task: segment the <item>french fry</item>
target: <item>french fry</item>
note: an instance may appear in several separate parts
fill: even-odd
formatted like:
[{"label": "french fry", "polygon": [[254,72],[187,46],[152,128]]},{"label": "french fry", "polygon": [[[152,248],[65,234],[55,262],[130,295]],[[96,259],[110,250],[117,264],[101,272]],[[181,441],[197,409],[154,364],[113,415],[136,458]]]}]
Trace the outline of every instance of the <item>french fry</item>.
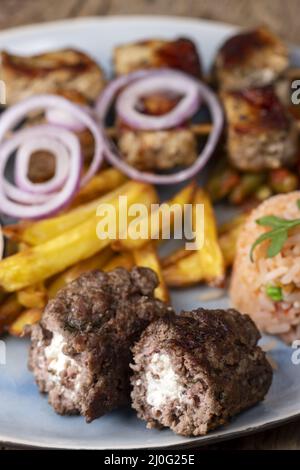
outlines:
[{"label": "french fry", "polygon": [[[89,257],[102,250],[111,243],[111,239],[107,236],[103,239],[99,239],[97,232],[99,221],[105,219],[93,214],[84,222],[63,233],[59,236],[44,243],[29,248],[21,252],[0,261],[0,286],[6,291],[11,292],[22,289],[32,284],[40,282]],[[137,182],[132,181],[126,184],[126,193],[128,206],[134,203],[150,204],[156,201],[156,195],[152,186]],[[110,201],[117,223],[119,218],[119,194],[110,200]]]},{"label": "french fry", "polygon": [[184,248],[181,248],[177,250],[162,258],[161,261],[162,268],[165,268],[180,261],[182,259],[191,254],[191,251]]},{"label": "french fry", "polygon": [[[223,224],[218,228],[219,234],[219,243],[223,256],[226,269],[232,266],[234,260],[236,249],[236,244],[242,227],[247,216],[248,215],[243,213]],[[183,248],[181,248],[162,258],[161,263],[163,269],[167,268],[172,265],[176,265],[179,261],[186,257],[191,255],[191,251],[186,250]],[[172,269],[170,274],[167,275],[170,276],[174,273],[175,276],[176,271]]]},{"label": "french fry", "polygon": [[228,221],[225,222],[218,227],[218,231],[219,235],[222,235],[238,227],[242,227],[245,222],[249,214],[249,212],[242,212],[244,213],[239,214]]},{"label": "french fry", "polygon": [[85,272],[96,269],[101,269],[108,261],[112,257],[113,253],[110,247],[107,247],[89,258],[82,261],[76,264],[62,273],[53,281],[52,281],[48,287],[48,292],[49,298],[55,297],[58,291],[67,284],[77,278]]},{"label": "french fry", "polygon": [[191,254],[186,256],[181,259],[176,263],[166,266],[163,270],[163,275],[166,283],[168,287],[185,287],[205,281],[204,271],[198,260],[197,253],[193,252]]},{"label": "french fry", "polygon": [[124,184],[117,189],[97,199],[57,216],[29,224],[28,222],[13,225],[5,227],[4,232],[6,236],[14,238],[33,246],[46,242],[58,236],[80,224],[95,215],[97,207],[101,204],[109,203],[121,194],[126,194],[128,188],[130,188],[131,182]]},{"label": "french fry", "polygon": [[215,284],[218,284],[224,280],[225,276],[224,258],[218,242],[217,226],[213,207],[207,193],[200,188],[198,188],[195,195],[194,204],[203,204],[204,206],[204,243],[202,247],[196,251],[199,261],[205,272],[205,281]]},{"label": "french fry", "polygon": [[[237,241],[241,232],[241,230],[247,217],[246,213],[241,215],[235,218],[230,222],[228,222],[225,228],[227,227],[227,231],[224,231],[219,237],[219,243],[224,257],[226,268],[232,267],[235,258]],[[224,230],[224,225],[221,229]]]},{"label": "french fry", "polygon": [[[194,204],[204,204],[204,232],[203,245],[187,256],[183,256],[176,263],[167,265],[163,270],[164,277],[168,286],[173,287],[181,287],[195,284],[201,282],[206,282],[213,285],[222,285],[225,275],[225,265],[223,255],[217,237],[217,229],[213,209],[208,196],[202,189],[198,188],[195,195]],[[195,221],[195,217],[193,217],[193,222]]]},{"label": "french fry", "polygon": [[17,299],[17,296],[14,294],[10,294],[0,305],[0,333],[2,333],[6,326],[13,322],[18,316],[22,310],[23,308],[20,304]]},{"label": "french fry", "polygon": [[108,168],[103,170],[97,174],[82,188],[79,191],[72,202],[71,207],[75,207],[79,205],[84,204],[98,197],[103,194],[107,193],[117,188],[121,185],[127,180],[126,176],[116,169],[114,168]]},{"label": "french fry", "polygon": [[[165,227],[170,227],[170,231],[177,213],[183,213],[184,205],[191,202],[196,188],[196,183],[193,181],[185,187],[170,200],[161,204],[158,210],[143,218],[134,222],[131,226],[132,233],[137,232],[142,235],[138,237],[132,237],[129,231],[124,237],[123,237],[113,243],[113,249],[119,251],[130,250],[130,251],[138,249],[147,244],[149,240],[159,239]],[[175,210],[169,210],[174,206]]]},{"label": "french fry", "polygon": [[21,305],[26,308],[39,308],[43,309],[48,301],[48,294],[46,289],[43,283],[31,285],[17,292],[17,299],[20,304]]},{"label": "french fry", "polygon": [[155,291],[155,296],[159,299],[165,302],[169,302],[170,298],[168,290],[163,276],[159,258],[158,257],[154,244],[151,242],[138,249],[133,251],[134,260],[137,266],[141,266],[145,267],[150,268],[157,274],[159,280],[159,284]]},{"label": "french fry", "polygon": [[112,259],[103,267],[103,271],[107,272],[112,270],[118,267],[122,267],[128,270],[129,270],[134,266],[134,262],[132,254],[129,252],[122,252],[124,253],[119,253],[112,257]]},{"label": "french fry", "polygon": [[33,308],[23,311],[19,317],[9,326],[8,331],[11,335],[15,336],[20,337],[23,335],[25,327],[37,323],[41,318],[43,309]]},{"label": "french fry", "polygon": [[219,242],[223,255],[226,268],[230,268],[233,264],[236,252],[236,246],[239,235],[242,227],[235,227],[230,231],[220,236],[219,241]]}]

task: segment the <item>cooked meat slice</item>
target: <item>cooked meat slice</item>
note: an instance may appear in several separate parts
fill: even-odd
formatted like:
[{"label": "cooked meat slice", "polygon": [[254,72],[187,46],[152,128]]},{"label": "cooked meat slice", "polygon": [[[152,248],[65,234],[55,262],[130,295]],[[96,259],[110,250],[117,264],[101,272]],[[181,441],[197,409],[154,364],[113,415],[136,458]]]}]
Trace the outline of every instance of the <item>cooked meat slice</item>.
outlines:
[{"label": "cooked meat slice", "polygon": [[193,164],[197,157],[197,145],[195,137],[192,131],[187,128],[178,128],[178,129],[159,131],[148,131],[122,130],[119,135],[118,141],[118,145],[121,155],[127,163],[143,171],[168,170],[180,165],[187,166]]},{"label": "cooked meat slice", "polygon": [[31,155],[29,162],[28,173],[28,178],[34,183],[41,183],[45,182],[53,177],[55,173],[55,160],[53,155],[49,152],[43,150],[35,152]]},{"label": "cooked meat slice", "polygon": [[248,315],[242,315],[234,310],[210,310],[199,309],[191,312],[183,312],[177,316],[170,316],[152,323],[144,332],[133,348],[134,361],[132,367],[134,373],[131,379],[133,390],[131,395],[133,407],[137,412],[139,417],[147,422],[147,427],[169,427],[176,433],[187,436],[204,435],[210,430],[226,423],[232,416],[264,399],[272,380],[272,370],[263,352],[257,344],[260,335],[255,325]]},{"label": "cooked meat slice", "polygon": [[87,100],[91,101],[95,100],[103,88],[105,83],[105,77],[99,65],[86,54],[74,49],[63,49],[32,56],[19,56],[11,54],[5,51],[1,51],[1,79],[6,83],[6,95],[7,105],[13,104],[25,98],[36,94],[53,92],[57,89],[62,88],[75,90],[85,96]]},{"label": "cooked meat slice", "polygon": [[236,89],[242,89],[248,87],[254,87],[266,85],[272,83],[288,67],[288,50],[284,43],[266,27],[262,27],[251,31],[242,32],[229,38],[220,49],[216,57],[214,68],[216,79],[220,88],[225,90]]},{"label": "cooked meat slice", "polygon": [[248,89],[241,91],[228,91],[221,94],[226,114],[228,127],[227,134],[227,147],[230,160],[235,167],[242,170],[257,171],[294,164],[296,158],[298,142],[297,126],[275,93],[273,87],[269,86],[260,88]]},{"label": "cooked meat slice", "polygon": [[48,303],[40,323],[31,328],[31,347],[29,357],[29,367],[33,372],[40,391],[48,394],[49,402],[58,414],[82,414],[88,422],[119,406],[129,402],[129,364],[132,357],[130,349],[141,333],[150,322],[169,313],[171,308],[154,298],[154,290],[158,282],[156,275],[152,270],[145,268],[134,268],[129,272],[122,268],[107,273],[95,271],[84,274],[59,291],[56,297]]},{"label": "cooked meat slice", "polygon": [[[127,163],[141,170],[147,171],[164,170],[168,170],[180,165],[185,166],[191,165],[197,159],[197,140],[191,129],[187,125],[183,125],[179,128],[169,130],[155,131],[143,131],[132,129],[119,120],[117,125],[118,133],[118,145],[121,155]],[[170,93],[162,92],[149,95],[142,98],[138,104],[139,110],[146,114],[160,116],[172,110],[181,97]]]},{"label": "cooked meat slice", "polygon": [[151,68],[168,67],[180,70],[186,73],[197,77],[201,77],[201,63],[198,51],[194,43],[190,40],[186,38],[180,38],[173,40],[166,40],[154,39],[121,45],[115,48],[114,53],[114,68],[117,75],[127,74],[136,70],[146,68]]}]

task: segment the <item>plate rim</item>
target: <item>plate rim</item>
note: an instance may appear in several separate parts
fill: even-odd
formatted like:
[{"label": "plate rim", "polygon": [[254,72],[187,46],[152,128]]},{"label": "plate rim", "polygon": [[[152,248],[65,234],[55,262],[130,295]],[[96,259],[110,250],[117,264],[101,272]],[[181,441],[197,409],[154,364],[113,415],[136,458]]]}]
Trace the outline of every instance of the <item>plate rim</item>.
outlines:
[{"label": "plate rim", "polygon": [[162,445],[162,444],[146,446],[148,445],[140,445],[133,447],[129,445],[98,447],[86,445],[75,445],[71,444],[55,445],[51,443],[45,444],[37,440],[32,441],[25,439],[21,439],[17,438],[13,440],[0,434],[0,439],[1,445],[8,445],[10,446],[19,445],[27,448],[60,450],[64,449],[69,450],[100,450],[104,451],[117,450],[129,450],[152,449],[181,449],[186,448],[201,447],[238,438],[247,436],[275,428],[283,424],[291,423],[300,418],[300,411],[295,414],[287,415],[284,417],[277,420],[256,426],[251,426],[241,431],[237,430],[224,434],[216,435],[218,436],[208,434],[204,436],[192,437],[185,438],[184,436],[177,436],[183,440],[175,444]]},{"label": "plate rim", "polygon": [[188,23],[196,25],[200,23],[218,27],[223,27],[229,30],[232,29],[243,29],[240,26],[229,23],[202,18],[195,18],[187,16],[165,15],[149,15],[135,14],[125,15],[111,14],[113,15],[99,16],[88,16],[90,15],[79,17],[61,19],[36,23],[35,22],[10,28],[4,28],[0,30],[0,41],[3,37],[5,39],[16,34],[29,34],[45,28],[53,28],[76,25],[98,22],[108,22],[114,20],[122,22],[133,21],[139,21],[160,22],[167,21],[181,23]]},{"label": "plate rim", "polygon": [[[147,446],[147,443],[134,446],[125,444],[117,446],[108,446],[102,447],[93,445],[65,443],[62,444],[46,443],[36,439],[13,438],[0,432],[0,441],[2,445],[14,446],[16,445],[28,448],[69,449],[77,449],[90,450],[94,449],[109,450],[160,449],[165,449],[203,446],[232,439],[241,437],[274,428],[288,422],[296,421],[300,416],[300,411],[296,413],[287,413],[281,418],[263,424],[250,426],[242,430],[237,430],[219,435],[209,434],[202,436],[191,438],[186,438],[179,435],[180,441],[175,444],[160,444]],[[0,41],[12,39],[16,39],[16,36],[23,35],[27,36],[36,33],[45,33],[58,28],[68,28],[84,26],[97,23],[107,23],[115,21],[124,23],[134,21],[159,22],[163,22],[199,25],[205,25],[217,28],[223,28],[229,32],[242,28],[239,26],[221,21],[199,18],[192,18],[188,16],[164,15],[150,15],[133,14],[127,15],[87,16],[54,20],[17,26],[0,30]]]}]

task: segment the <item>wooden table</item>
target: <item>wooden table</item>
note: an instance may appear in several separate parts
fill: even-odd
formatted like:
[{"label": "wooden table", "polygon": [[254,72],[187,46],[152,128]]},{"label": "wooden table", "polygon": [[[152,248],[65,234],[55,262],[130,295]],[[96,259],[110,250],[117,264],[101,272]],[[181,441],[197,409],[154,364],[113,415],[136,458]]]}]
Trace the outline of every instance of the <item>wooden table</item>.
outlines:
[{"label": "wooden table", "polygon": [[[299,0],[202,0],[66,0],[2,0],[0,11],[0,29],[8,28],[13,26],[74,17],[98,15],[135,14],[151,14],[189,16],[222,21],[243,26],[250,27],[263,23],[268,25],[285,39],[292,42],[300,44],[300,29],[298,23],[298,15],[300,11],[300,4]],[[231,440],[209,448],[218,449],[300,449],[300,420],[274,429],[238,439]]]}]

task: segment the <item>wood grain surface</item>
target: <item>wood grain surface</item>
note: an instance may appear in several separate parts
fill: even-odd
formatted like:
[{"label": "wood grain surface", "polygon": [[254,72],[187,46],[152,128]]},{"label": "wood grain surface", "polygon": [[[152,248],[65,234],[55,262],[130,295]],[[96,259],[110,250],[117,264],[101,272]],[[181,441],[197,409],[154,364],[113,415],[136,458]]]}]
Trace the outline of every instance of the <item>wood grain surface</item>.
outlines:
[{"label": "wood grain surface", "polygon": [[[0,0],[0,30],[21,25],[74,17],[100,15],[150,14],[188,16],[222,21],[242,26],[251,27],[260,24],[266,24],[288,41],[300,44],[300,30],[298,22],[298,16],[300,12],[300,0],[174,0],[41,0]],[[216,449],[300,449],[300,420],[292,423],[246,437],[234,439],[208,448]]]}]

